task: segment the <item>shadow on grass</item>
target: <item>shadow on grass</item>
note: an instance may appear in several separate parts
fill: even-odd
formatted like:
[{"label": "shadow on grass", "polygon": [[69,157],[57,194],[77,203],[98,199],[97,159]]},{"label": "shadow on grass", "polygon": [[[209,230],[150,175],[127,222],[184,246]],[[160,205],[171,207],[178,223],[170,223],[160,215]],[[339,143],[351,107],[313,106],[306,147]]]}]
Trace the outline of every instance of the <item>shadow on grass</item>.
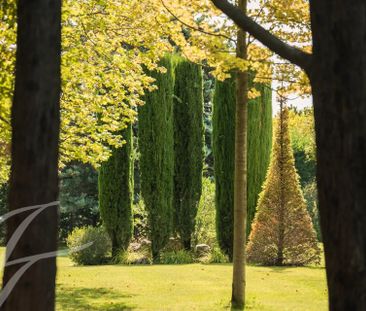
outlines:
[{"label": "shadow on grass", "polygon": [[74,288],[58,286],[57,291],[57,300],[58,310],[67,311],[84,311],[88,310],[103,311],[119,311],[124,310],[126,311],[135,309],[135,306],[129,305],[121,300],[131,297],[131,295],[125,295],[119,292],[104,288],[88,288],[72,287]]}]

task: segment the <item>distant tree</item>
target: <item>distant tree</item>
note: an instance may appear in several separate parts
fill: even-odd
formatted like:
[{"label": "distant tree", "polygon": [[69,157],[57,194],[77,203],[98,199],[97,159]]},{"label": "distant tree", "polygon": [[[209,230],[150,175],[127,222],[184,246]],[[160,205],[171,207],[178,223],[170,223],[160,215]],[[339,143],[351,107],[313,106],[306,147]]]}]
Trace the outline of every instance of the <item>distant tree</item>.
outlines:
[{"label": "distant tree", "polygon": [[91,165],[74,161],[67,164],[62,170],[60,176],[60,214],[59,237],[60,241],[64,242],[69,233],[76,227],[95,226],[99,223],[98,192],[98,173]]},{"label": "distant tree", "polygon": [[[217,215],[217,235],[219,244],[222,251],[232,259],[233,225],[233,217],[234,167],[235,113],[235,77],[221,81],[216,81],[213,101],[214,105],[213,114],[213,139],[214,169],[216,189],[216,196],[215,200]],[[252,84],[253,77],[249,75],[249,86],[254,87],[259,92],[260,96],[249,100],[248,107],[248,202],[247,232],[249,235],[250,229],[250,225],[254,217],[258,196],[261,191],[268,167],[270,158],[272,137],[272,118],[271,91],[266,84]]]},{"label": "distant tree", "polygon": [[180,237],[185,249],[189,250],[191,247],[191,237],[195,227],[195,220],[202,189],[202,173],[204,156],[203,151],[203,141],[204,137],[203,120],[203,95],[202,72],[201,66],[195,64],[181,58],[175,66],[175,75],[174,98],[173,110],[174,128],[174,197],[173,201],[174,209],[174,230],[176,230]]},{"label": "distant tree", "polygon": [[161,60],[160,65],[166,67],[167,73],[162,73],[155,71],[150,72],[151,76],[156,79],[155,83],[158,89],[145,94],[145,104],[139,108],[139,118],[138,122],[139,128],[140,170],[141,176],[141,192],[147,210],[149,227],[150,233],[149,234],[152,244],[152,253],[154,261],[159,261],[159,252],[167,243],[171,232],[172,222],[173,175],[174,165],[173,126],[173,90],[174,86],[172,66],[170,57],[166,57]]},{"label": "distant tree", "polygon": [[320,258],[320,250],[318,246],[315,232],[309,215],[306,208],[306,204],[300,187],[299,178],[296,172],[288,127],[288,109],[284,108],[280,113],[276,131],[271,162],[264,186],[258,204],[258,211],[252,226],[252,230],[247,247],[247,258],[249,262],[267,265],[302,265],[314,262],[319,264]]},{"label": "distant tree", "polygon": [[111,157],[101,165],[99,173],[99,205],[101,218],[108,234],[112,242],[112,256],[117,255],[119,250],[126,250],[130,242],[133,231],[133,217],[132,213],[133,193],[133,150],[132,127],[131,125],[124,130],[122,134],[126,142],[121,148],[113,148]]}]

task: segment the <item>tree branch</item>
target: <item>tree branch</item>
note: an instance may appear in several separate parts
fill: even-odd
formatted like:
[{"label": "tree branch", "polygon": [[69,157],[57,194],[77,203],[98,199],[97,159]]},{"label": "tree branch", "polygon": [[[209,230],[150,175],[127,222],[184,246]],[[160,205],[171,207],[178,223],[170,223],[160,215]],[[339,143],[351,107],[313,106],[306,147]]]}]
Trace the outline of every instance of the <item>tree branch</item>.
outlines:
[{"label": "tree branch", "polygon": [[263,44],[283,58],[297,65],[303,69],[307,72],[310,70],[312,55],[308,53],[304,52],[297,48],[287,44],[255,22],[241,11],[240,9],[235,6],[231,4],[226,0],[211,0],[215,6],[219,9],[235,22],[239,27],[250,34]]},{"label": "tree branch", "polygon": [[161,2],[163,6],[171,16],[186,27],[196,31],[200,32],[204,34],[218,37],[222,37],[226,39],[235,43],[236,43],[236,41],[228,36],[225,35],[220,33],[215,33],[206,31],[199,27],[195,27],[188,24],[182,20],[169,9],[166,5],[164,1],[165,0],[161,0]]}]

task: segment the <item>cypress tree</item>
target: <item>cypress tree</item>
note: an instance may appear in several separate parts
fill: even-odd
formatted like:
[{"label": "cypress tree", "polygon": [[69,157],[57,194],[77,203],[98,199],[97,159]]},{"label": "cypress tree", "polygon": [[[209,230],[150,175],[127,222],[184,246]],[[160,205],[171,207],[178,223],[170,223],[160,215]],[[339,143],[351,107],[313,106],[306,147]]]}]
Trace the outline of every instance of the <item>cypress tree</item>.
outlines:
[{"label": "cypress tree", "polygon": [[125,130],[122,131],[122,135],[126,142],[121,148],[113,148],[112,154],[108,160],[102,164],[99,173],[99,202],[100,214],[104,225],[112,241],[112,255],[116,256],[119,250],[126,250],[130,242],[132,236],[133,226],[132,203],[133,199],[133,156],[132,127],[128,126]]},{"label": "cypress tree", "polygon": [[247,156],[248,174],[248,193],[247,198],[248,202],[247,206],[248,210],[247,221],[247,237],[249,237],[252,222],[254,218],[259,195],[262,190],[262,186],[265,179],[270,160],[272,141],[272,91],[267,85],[256,83],[253,85],[260,94],[260,96],[249,101],[248,112],[248,152]]},{"label": "cypress tree", "polygon": [[[213,103],[213,141],[214,169],[216,188],[216,195],[215,199],[216,209],[216,217],[217,237],[221,250],[228,255],[230,260],[232,259],[233,249],[233,217],[234,179],[235,133],[235,92],[236,88],[235,75],[232,75],[232,77],[223,81],[216,81]],[[268,166],[270,157],[272,136],[272,114],[271,91],[266,85],[257,83],[253,84],[249,74],[249,87],[253,86],[260,92],[260,96],[254,99],[249,100],[248,107],[248,152],[247,156],[248,170],[247,176],[248,180],[248,190],[247,194],[248,200],[247,233],[249,234],[252,220],[255,213],[258,196],[261,191],[262,184],[264,180]]]},{"label": "cypress tree", "polygon": [[141,191],[145,204],[148,216],[148,221],[150,232],[150,237],[152,244],[152,253],[154,261],[159,261],[159,252],[167,243],[171,232],[172,214],[173,182],[174,159],[173,132],[173,92],[174,84],[171,59],[166,57],[161,60],[160,65],[167,69],[167,73],[160,73],[154,70],[148,74],[156,79],[155,84],[159,88],[151,92],[146,93],[145,98],[145,104],[139,108],[139,138],[140,160],[141,186]]},{"label": "cypress tree", "polygon": [[186,60],[181,59],[176,63],[175,72],[174,103],[173,107],[174,129],[174,197],[173,201],[174,209],[174,228],[178,233],[185,248],[189,250],[191,246],[191,236],[194,230],[197,211],[202,189],[202,174],[204,154],[203,153],[203,141],[204,137],[203,120],[203,92],[202,71],[201,67]]},{"label": "cypress tree", "polygon": [[215,198],[216,212],[216,224],[217,240],[222,251],[229,256],[230,261],[232,261],[233,249],[233,221],[234,191],[234,162],[235,140],[235,106],[236,102],[235,97],[235,77],[221,81],[216,81],[213,102],[213,114],[212,118],[213,130],[213,144],[214,166],[214,172],[216,188]]},{"label": "cypress tree", "polygon": [[285,107],[280,113],[276,131],[272,157],[265,183],[258,204],[258,211],[253,222],[252,229],[247,247],[247,257],[250,262],[267,265],[302,265],[314,262],[319,264],[320,258],[320,250],[317,244],[316,234],[313,227],[311,219],[307,211],[306,204],[301,189],[298,176],[295,168],[295,164],[288,127],[288,111]]}]

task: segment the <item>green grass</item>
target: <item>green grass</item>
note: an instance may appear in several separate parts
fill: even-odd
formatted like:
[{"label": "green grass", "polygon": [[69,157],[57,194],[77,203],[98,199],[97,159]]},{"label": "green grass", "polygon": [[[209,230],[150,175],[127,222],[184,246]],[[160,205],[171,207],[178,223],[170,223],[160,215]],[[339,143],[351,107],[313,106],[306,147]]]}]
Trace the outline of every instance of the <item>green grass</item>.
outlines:
[{"label": "green grass", "polygon": [[[204,265],[200,264],[180,265],[125,266],[115,265],[76,267],[67,257],[58,257],[57,291],[57,311],[72,311],[93,310],[108,311],[133,310],[228,310],[230,300],[232,267],[228,264],[220,264]],[[324,267],[281,268],[248,266],[247,271],[247,310],[273,310],[277,311],[296,310],[314,310],[318,311],[327,310],[327,293]]]}]

